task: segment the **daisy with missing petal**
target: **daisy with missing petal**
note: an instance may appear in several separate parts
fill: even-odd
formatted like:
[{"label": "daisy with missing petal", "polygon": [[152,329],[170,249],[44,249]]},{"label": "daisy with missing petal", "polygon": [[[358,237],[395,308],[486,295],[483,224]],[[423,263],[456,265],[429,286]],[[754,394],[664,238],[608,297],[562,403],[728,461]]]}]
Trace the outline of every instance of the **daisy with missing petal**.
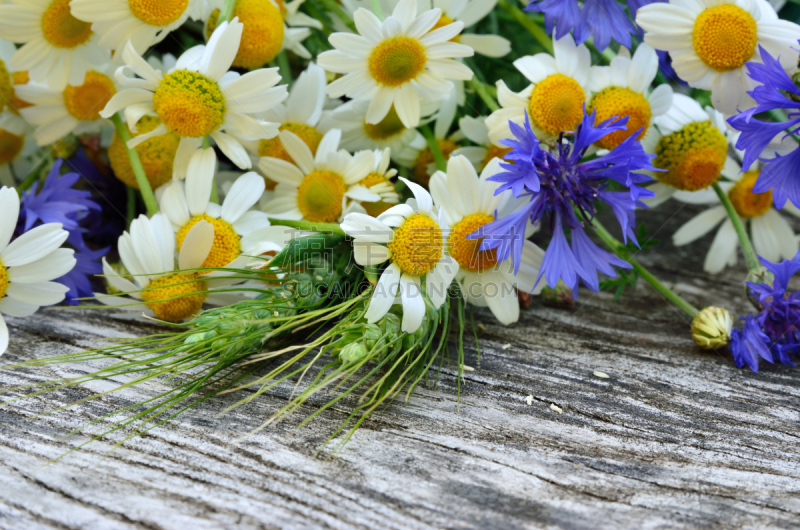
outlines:
[{"label": "daisy with missing petal", "polygon": [[395,205],[399,203],[400,197],[396,190],[392,180],[397,174],[397,170],[393,169],[389,169],[390,160],[390,149],[387,148],[383,150],[374,150],[374,157],[375,161],[372,172],[359,182],[359,185],[364,187],[370,192],[380,197],[379,201],[365,201],[360,203],[368,215],[376,217]]},{"label": "daisy with missing petal", "polygon": [[[768,261],[777,262],[783,259],[792,259],[800,249],[796,235],[789,224],[774,207],[772,192],[754,193],[753,188],[761,171],[757,167],[742,174],[738,161],[725,169],[721,174],[729,180],[720,183],[720,187],[726,192],[734,208],[748,229],[752,243],[757,254]],[[711,189],[694,193],[683,192],[675,194],[675,199],[694,204],[706,204],[711,206],[678,229],[673,236],[673,242],[677,247],[693,242],[719,227],[705,259],[704,270],[711,273],[721,272],[726,266],[734,266],[738,258],[739,240],[732,223],[718,197]],[[781,210],[800,218],[800,210],[789,204]]]},{"label": "daisy with missing petal", "polygon": [[99,45],[111,50],[121,49],[130,40],[137,51],[143,54],[148,48],[164,39],[167,34],[182,25],[196,8],[197,0],[71,0],[70,5],[72,15],[92,24],[92,29],[99,37]]},{"label": "daisy with missing petal", "polygon": [[268,178],[277,182],[273,199],[263,207],[273,217],[297,220],[303,219],[316,222],[337,222],[352,201],[378,202],[382,199],[379,194],[373,193],[360,183],[374,170],[375,159],[373,151],[362,151],[353,156],[349,152],[339,149],[341,131],[334,129],[325,134],[314,156],[308,146],[298,135],[286,130],[280,133],[280,139],[292,159],[291,163],[278,158],[262,157],[259,162],[259,168]]},{"label": "daisy with missing petal", "polygon": [[390,16],[382,22],[371,12],[363,8],[356,11],[353,19],[360,34],[334,33],[328,38],[335,49],[318,55],[318,63],[328,71],[345,75],[328,86],[328,95],[335,98],[345,95],[353,99],[370,100],[366,121],[370,124],[378,124],[386,117],[393,105],[401,122],[407,127],[417,127],[421,117],[420,93],[431,93],[443,96],[452,90],[451,79],[468,81],[472,78],[472,71],[454,58],[473,56],[473,50],[468,46],[450,41],[462,31],[463,23],[457,22],[431,31],[441,17],[441,10],[435,9],[418,14],[415,0],[400,0]]},{"label": "daisy with missing petal", "polygon": [[[132,222],[129,231],[124,232],[119,238],[118,249],[125,270],[131,275],[132,281],[119,274],[103,258],[103,273],[110,286],[127,296],[95,294],[95,298],[102,303],[129,311],[142,311],[168,322],[181,322],[199,313],[205,303],[219,305],[227,302],[226,293],[218,293],[219,299],[215,298],[214,288],[219,281],[191,271],[202,267],[213,247],[215,239],[213,225],[204,221],[196,223],[186,237],[178,255],[177,269],[175,261],[176,238],[170,220],[160,212],[150,219],[143,215]],[[224,285],[229,285],[228,280],[222,280]]]},{"label": "daisy with missing petal", "polygon": [[[435,207],[429,193],[417,184],[401,178],[412,191],[415,199],[391,208],[376,218],[358,213],[350,213],[340,226],[353,240],[355,259],[361,266],[378,266],[388,261],[389,265],[383,271],[374,290],[365,316],[371,324],[383,317],[399,297],[403,307],[402,332],[413,333],[420,327],[425,317],[425,295],[437,309],[444,303],[450,285],[460,266],[445,250],[445,241],[449,228],[443,211]],[[424,295],[422,285],[424,280],[425,287]]]},{"label": "daisy with missing petal", "polygon": [[73,250],[60,248],[61,244],[65,242],[69,234],[57,223],[44,224],[28,231],[11,241],[12,236],[17,226],[20,207],[19,196],[14,188],[2,187],[0,191],[0,356],[8,348],[9,334],[3,315],[15,317],[26,317],[32,315],[39,307],[56,304],[64,300],[68,287],[52,281],[70,272],[76,264]]},{"label": "daisy with missing petal", "polygon": [[658,182],[648,188],[656,194],[656,199],[645,202],[652,207],[664,202],[678,192],[694,192],[707,189],[719,180],[723,170],[727,167],[729,174],[739,169],[728,155],[728,130],[722,115],[711,107],[704,109],[693,98],[680,94],[674,94],[673,105],[667,113],[655,119],[656,128],[642,140],[642,145],[647,153],[656,154],[653,165],[663,171],[651,174]]},{"label": "daisy with missing petal", "polygon": [[613,149],[637,131],[641,131],[637,137],[640,141],[649,131],[653,120],[666,113],[672,107],[673,95],[672,88],[667,84],[660,85],[650,94],[649,89],[658,71],[659,64],[656,51],[644,42],[637,49],[631,59],[627,49],[622,48],[619,55],[612,60],[610,66],[594,67],[590,73],[590,88],[594,93],[588,105],[588,111],[597,111],[597,120],[604,121],[615,117],[620,118],[628,117],[627,129],[613,133],[599,140],[596,145],[602,149]]},{"label": "daisy with missing petal", "polygon": [[712,91],[712,101],[715,108],[727,116],[752,107],[754,102],[747,92],[755,86],[747,76],[745,64],[750,61],[762,62],[758,45],[763,46],[772,56],[779,57],[786,71],[796,68],[799,53],[794,50],[800,31],[800,25],[780,19],[766,0],[670,0],[670,3],[655,3],[640,8],[635,20],[645,31],[644,41],[656,49],[669,52],[673,67],[680,78],[693,87]]},{"label": "daisy with missing petal", "polygon": [[463,155],[465,149],[471,149],[472,156],[467,158],[474,159],[479,161],[475,166],[478,171],[482,171],[491,160],[495,158],[503,159],[511,150],[507,147],[498,145],[492,142],[489,137],[489,130],[486,123],[487,117],[483,116],[476,117],[464,116],[459,121],[459,129],[461,134],[467,139],[476,145],[469,148],[460,148],[453,152],[452,156]]},{"label": "daisy with missing petal", "polygon": [[491,141],[496,143],[512,137],[509,121],[522,127],[525,123],[525,116],[529,115],[531,128],[538,137],[544,140],[558,136],[561,132],[574,130],[582,121],[585,106],[589,97],[588,87],[591,57],[585,45],[576,45],[571,35],[567,35],[558,40],[554,40],[554,57],[546,53],[523,57],[515,61],[514,65],[532,84],[520,93],[512,92],[501,79],[497,84],[498,102],[502,108],[492,113],[486,121]]},{"label": "daisy with missing petal", "polygon": [[16,93],[30,105],[20,110],[22,117],[36,127],[35,135],[37,143],[41,146],[52,144],[70,134],[99,133],[101,125],[109,123],[101,118],[100,113],[117,91],[115,81],[109,74],[109,64],[87,71],[82,83],[75,85],[69,84],[62,90],[55,90],[42,85],[32,84],[22,85],[16,88]]},{"label": "daisy with missing petal", "polygon": [[[377,124],[367,123],[367,114],[370,102],[362,100],[352,100],[328,113],[324,116],[320,126],[323,130],[338,128],[342,130],[342,147],[352,152],[370,149],[390,149],[392,160],[405,167],[411,167],[421,151],[426,147],[425,137],[414,127],[407,127],[403,124],[393,106],[384,118]],[[422,116],[427,116],[435,112],[439,102],[423,101],[421,107]]]},{"label": "daisy with missing petal", "polygon": [[489,307],[498,320],[506,326],[519,320],[519,302],[517,291],[538,294],[545,284],[535,285],[544,252],[532,242],[524,240],[519,271],[515,275],[513,262],[510,258],[499,264],[497,258],[497,249],[480,250],[481,239],[468,239],[467,236],[494,220],[497,214],[512,213],[509,207],[510,193],[494,194],[500,185],[487,179],[501,171],[499,159],[492,161],[478,176],[471,162],[462,156],[454,156],[448,161],[447,173],[437,172],[431,179],[431,194],[435,203],[441,208],[451,228],[447,241],[447,251],[460,266],[456,278],[467,301],[479,307]]},{"label": "daisy with missing petal", "polygon": [[[280,79],[277,69],[260,69],[241,75],[228,71],[239,47],[243,26],[235,18],[231,23],[225,22],[217,28],[206,46],[195,46],[181,55],[176,65],[165,74],[155,69],[140,56],[130,44],[123,49],[124,66],[117,70],[116,76],[121,86],[128,87],[115,95],[100,114],[105,119],[124,109],[128,125],[137,124],[142,115],[156,115],[162,123],[150,132],[131,139],[127,146],[132,147],[169,131],[178,134],[181,138],[173,169],[174,177],[183,178],[192,155],[201,144],[204,137],[211,136],[225,155],[240,169],[249,169],[253,164],[241,142],[273,138],[278,133],[278,125],[253,118],[253,114],[265,111],[281,103],[287,96],[286,85],[276,86]],[[130,72],[139,77],[129,77]]]},{"label": "daisy with missing petal", "polygon": [[33,81],[45,83],[54,90],[63,90],[68,84],[81,85],[87,72],[96,65],[109,62],[109,52],[98,45],[90,23],[77,18],[70,12],[70,0],[14,0],[11,4],[0,5],[0,37],[12,42],[23,44],[14,54],[8,66],[13,71],[27,71]]},{"label": "daisy with missing petal", "polygon": [[264,179],[253,171],[239,177],[233,184],[221,205],[210,202],[211,193],[216,169],[216,156],[213,149],[204,149],[198,151],[192,158],[185,183],[181,181],[174,181],[166,187],[160,201],[160,209],[172,223],[176,236],[177,248],[179,252],[196,224],[206,222],[213,227],[213,243],[202,263],[202,267],[239,267],[248,260],[247,256],[255,255],[242,242],[253,231],[270,226],[267,215],[251,209],[259,200],[264,190]]}]

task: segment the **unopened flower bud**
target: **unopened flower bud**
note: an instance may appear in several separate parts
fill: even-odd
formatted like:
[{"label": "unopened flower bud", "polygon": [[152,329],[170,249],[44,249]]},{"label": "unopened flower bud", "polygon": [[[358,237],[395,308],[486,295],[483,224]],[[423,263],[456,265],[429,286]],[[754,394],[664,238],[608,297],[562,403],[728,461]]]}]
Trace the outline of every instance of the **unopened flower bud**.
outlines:
[{"label": "unopened flower bud", "polygon": [[733,325],[733,320],[731,315],[727,309],[711,306],[704,309],[694,318],[691,328],[692,336],[695,342],[702,348],[708,350],[712,350],[721,348],[729,344]]},{"label": "unopened flower bud", "polygon": [[353,342],[344,347],[339,353],[339,357],[342,362],[346,364],[358,362],[364,358],[368,353],[366,346],[360,342]]},{"label": "unopened flower bud", "polygon": [[73,135],[69,135],[52,144],[50,147],[52,155],[57,158],[70,158],[75,154],[78,148],[78,139]]},{"label": "unopened flower bud", "polygon": [[572,289],[566,285],[563,281],[559,280],[556,286],[553,289],[546,285],[542,290],[540,295],[543,303],[547,306],[564,309],[572,309],[575,304]]}]

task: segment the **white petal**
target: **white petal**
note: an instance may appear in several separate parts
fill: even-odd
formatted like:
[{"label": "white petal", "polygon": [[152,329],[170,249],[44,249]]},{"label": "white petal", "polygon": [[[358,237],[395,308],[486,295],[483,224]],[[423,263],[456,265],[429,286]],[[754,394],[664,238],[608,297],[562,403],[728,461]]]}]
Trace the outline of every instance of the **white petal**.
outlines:
[{"label": "white petal", "polygon": [[48,306],[57,304],[65,299],[65,293],[70,289],[61,283],[51,282],[46,282],[26,284],[21,284],[12,282],[8,286],[6,295],[20,302],[35,306]]},{"label": "white petal", "polygon": [[189,212],[192,216],[199,216],[205,214],[210,200],[216,167],[217,160],[214,149],[209,148],[207,149],[200,149],[196,151],[190,160],[187,172],[185,194],[186,192],[186,201]]},{"label": "white petal", "polygon": [[401,275],[400,268],[395,264],[391,264],[385,269],[380,277],[378,282],[374,289],[365,317],[369,323],[374,323],[384,317],[394,303],[398,292]]},{"label": "white petal", "polygon": [[400,277],[400,291],[403,308],[403,315],[401,328],[403,332],[410,333],[414,333],[421,325],[425,317],[426,311],[424,297],[421,290],[421,286],[420,277],[404,274]]},{"label": "white petal", "polygon": [[22,283],[33,283],[50,281],[65,275],[72,270],[76,263],[74,256],[74,249],[58,248],[53,252],[42,258],[31,263],[19,266],[7,268],[9,282]]},{"label": "white petal", "polygon": [[4,249],[10,241],[18,222],[20,206],[19,197],[16,189],[12,188],[4,187],[0,189],[0,250]]},{"label": "white petal", "polygon": [[195,224],[186,236],[181,246],[179,257],[179,268],[183,270],[200,268],[207,257],[213,246],[215,231],[213,225],[205,221],[201,220]]},{"label": "white petal", "polygon": [[34,228],[25,233],[9,244],[0,254],[0,261],[7,267],[11,267],[29,264],[46,256],[57,249],[67,238],[69,234],[59,223],[49,223]]},{"label": "white petal", "polygon": [[259,201],[265,190],[265,183],[263,178],[255,172],[248,172],[237,179],[226,196],[222,206],[221,217],[229,223],[233,224],[248,210]]}]

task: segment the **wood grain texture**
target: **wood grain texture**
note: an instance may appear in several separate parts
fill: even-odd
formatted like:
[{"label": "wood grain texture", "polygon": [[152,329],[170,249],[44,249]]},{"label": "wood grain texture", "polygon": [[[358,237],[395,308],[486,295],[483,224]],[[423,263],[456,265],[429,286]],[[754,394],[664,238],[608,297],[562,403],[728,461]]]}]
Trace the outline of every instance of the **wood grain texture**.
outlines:
[{"label": "wood grain texture", "polygon": [[[642,284],[621,303],[583,291],[575,311],[549,309],[535,303],[516,327],[499,327],[485,311],[477,314],[483,324],[481,361],[471,349],[466,362],[477,370],[466,373],[461,402],[457,403],[454,369],[445,370],[438,388],[420,388],[409,401],[377,411],[335,459],[316,456],[317,449],[344,418],[352,402],[342,403],[302,430],[293,429],[299,415],[238,444],[234,441],[287,401],[291,387],[282,387],[227,415],[217,415],[237,394],[213,399],[106,456],[114,440],[97,442],[50,466],[45,465],[87,437],[61,438],[86,422],[163,391],[169,382],[155,382],[47,416],[36,415],[111,387],[118,382],[97,383],[28,400],[0,411],[0,528],[611,528],[797,526],[800,522],[800,371],[787,367],[765,367],[759,375],[735,368],[727,354],[701,352],[692,345],[686,318]],[[13,340],[3,363],[81,350],[104,338],[152,333],[151,325],[105,311],[47,311],[27,320],[8,319]],[[741,293],[742,268],[712,278],[701,272],[704,246],[676,249],[667,243],[639,257],[695,305],[723,304],[739,315],[750,310]],[[0,386],[77,375],[99,367],[95,364],[0,372]],[[654,236],[664,240],[696,210],[685,208],[672,215],[648,213],[651,230],[663,226]],[[324,396],[302,410],[311,414]],[[592,376],[595,369],[609,374],[608,380]],[[560,415],[549,408],[552,403],[564,410]]]}]

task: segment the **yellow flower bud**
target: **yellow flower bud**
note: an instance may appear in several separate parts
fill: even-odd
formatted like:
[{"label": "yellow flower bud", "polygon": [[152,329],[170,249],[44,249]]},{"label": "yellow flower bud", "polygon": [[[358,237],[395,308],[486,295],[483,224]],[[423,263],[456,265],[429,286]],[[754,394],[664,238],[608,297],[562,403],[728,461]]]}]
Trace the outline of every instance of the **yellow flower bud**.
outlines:
[{"label": "yellow flower bud", "polygon": [[693,320],[691,328],[692,336],[695,342],[702,348],[708,350],[712,350],[721,348],[729,344],[733,325],[733,320],[731,315],[727,309],[711,306],[702,310]]}]

